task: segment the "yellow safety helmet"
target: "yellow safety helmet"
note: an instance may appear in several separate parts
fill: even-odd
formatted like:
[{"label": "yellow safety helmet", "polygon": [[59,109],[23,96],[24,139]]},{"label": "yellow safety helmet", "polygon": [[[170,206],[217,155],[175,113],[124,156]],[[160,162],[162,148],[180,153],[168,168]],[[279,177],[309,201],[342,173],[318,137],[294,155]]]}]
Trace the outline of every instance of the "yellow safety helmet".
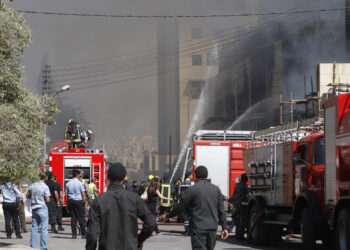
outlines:
[{"label": "yellow safety helmet", "polygon": [[149,175],[148,178],[149,181],[151,181],[155,178],[154,177],[153,175]]}]

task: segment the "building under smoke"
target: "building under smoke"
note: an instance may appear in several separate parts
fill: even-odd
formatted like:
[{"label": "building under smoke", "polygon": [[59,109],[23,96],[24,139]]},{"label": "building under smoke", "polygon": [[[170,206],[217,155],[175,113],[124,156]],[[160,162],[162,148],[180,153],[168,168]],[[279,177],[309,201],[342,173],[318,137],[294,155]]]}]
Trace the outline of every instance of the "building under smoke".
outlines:
[{"label": "building under smoke", "polygon": [[168,20],[160,20],[158,23],[158,28],[157,32],[158,38],[158,159],[159,169],[161,173],[169,171],[172,167],[175,158],[179,150],[179,71],[178,52],[179,54],[177,19],[170,19]]}]

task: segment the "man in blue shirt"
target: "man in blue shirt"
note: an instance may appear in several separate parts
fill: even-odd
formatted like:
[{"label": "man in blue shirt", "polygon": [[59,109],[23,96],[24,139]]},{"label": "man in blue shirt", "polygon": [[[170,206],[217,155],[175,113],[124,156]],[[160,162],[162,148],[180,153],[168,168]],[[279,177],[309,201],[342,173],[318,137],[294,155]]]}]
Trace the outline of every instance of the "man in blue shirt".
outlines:
[{"label": "man in blue shirt", "polygon": [[85,209],[86,197],[84,185],[82,183],[79,179],[81,173],[78,169],[74,169],[72,175],[73,178],[66,184],[65,190],[68,197],[68,209],[71,215],[71,222],[72,238],[75,239],[77,238],[77,221],[79,222],[82,238],[86,238],[85,215]]},{"label": "man in blue shirt", "polygon": [[48,232],[48,209],[46,203],[50,202],[50,191],[47,185],[45,184],[46,176],[44,173],[40,173],[40,180],[32,184],[29,188],[28,192],[27,197],[31,199],[32,217],[32,228],[31,243],[31,247],[36,248],[40,245],[40,250],[47,250]]},{"label": "man in blue shirt", "polygon": [[6,183],[0,186],[3,197],[3,209],[5,220],[5,228],[8,240],[9,238],[10,240],[12,233],[12,229],[11,222],[13,222],[14,227],[17,239],[18,238],[22,238],[20,230],[19,213],[19,201],[21,198],[21,194],[18,188],[14,183],[10,182],[6,182]]}]

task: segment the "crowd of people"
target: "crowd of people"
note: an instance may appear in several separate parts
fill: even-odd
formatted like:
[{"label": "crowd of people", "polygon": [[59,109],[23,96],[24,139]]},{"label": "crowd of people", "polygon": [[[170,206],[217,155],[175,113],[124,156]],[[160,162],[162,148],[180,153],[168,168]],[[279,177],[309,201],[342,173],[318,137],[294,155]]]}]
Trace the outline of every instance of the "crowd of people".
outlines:
[{"label": "crowd of people", "polygon": [[[100,195],[93,180],[83,182],[84,173],[77,168],[72,170],[72,178],[65,184],[64,193],[52,173],[40,173],[40,180],[29,185],[21,185],[9,181],[1,185],[5,223],[5,227],[7,238],[11,238],[14,231],[17,238],[22,238],[22,233],[27,232],[24,210],[26,197],[29,201],[32,215],[31,238],[30,246],[43,250],[47,249],[48,241],[48,227],[51,226],[51,232],[56,234],[64,230],[62,219],[63,208],[66,203],[71,218],[70,222],[72,238],[77,239],[79,233],[82,239],[86,239],[86,250],[93,250],[98,249],[102,250],[123,249],[141,249],[144,241],[154,233],[158,234],[157,218],[168,219],[175,216],[184,222],[186,234],[191,235],[192,249],[214,249],[218,224],[222,227],[222,239],[228,238],[228,228],[226,220],[226,214],[224,210],[224,198],[219,188],[211,183],[208,179],[208,170],[203,166],[197,167],[195,173],[197,182],[193,183],[188,179],[183,183],[177,181],[171,198],[161,195],[161,179],[156,176],[149,176],[147,181],[143,181],[139,184],[135,181],[129,182],[125,168],[121,163],[110,163],[107,174],[108,184],[108,191]],[[239,222],[240,204],[247,196],[247,177],[243,175],[234,195],[228,200],[231,205],[238,235],[242,238],[242,229]],[[161,211],[160,200],[171,200],[173,204],[171,211],[166,209]],[[137,217],[143,221],[143,230],[137,235],[138,229]]]}]

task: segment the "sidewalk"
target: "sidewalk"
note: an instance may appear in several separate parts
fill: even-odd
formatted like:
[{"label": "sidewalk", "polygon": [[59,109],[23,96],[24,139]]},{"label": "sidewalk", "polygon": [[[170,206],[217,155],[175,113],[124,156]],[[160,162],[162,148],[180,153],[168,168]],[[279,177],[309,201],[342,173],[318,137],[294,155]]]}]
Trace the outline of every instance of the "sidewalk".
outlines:
[{"label": "sidewalk", "polygon": [[18,250],[27,250],[34,249],[27,246],[15,244],[6,243],[2,243],[0,239],[0,248],[3,249]]},{"label": "sidewalk", "polygon": [[[1,214],[0,217],[0,249],[18,250],[28,250],[33,249],[33,248],[20,244],[13,242],[8,242],[9,240],[5,238],[5,233],[4,229],[5,227],[4,222],[4,218]],[[0,205],[0,209],[2,212],[2,209]]]}]

